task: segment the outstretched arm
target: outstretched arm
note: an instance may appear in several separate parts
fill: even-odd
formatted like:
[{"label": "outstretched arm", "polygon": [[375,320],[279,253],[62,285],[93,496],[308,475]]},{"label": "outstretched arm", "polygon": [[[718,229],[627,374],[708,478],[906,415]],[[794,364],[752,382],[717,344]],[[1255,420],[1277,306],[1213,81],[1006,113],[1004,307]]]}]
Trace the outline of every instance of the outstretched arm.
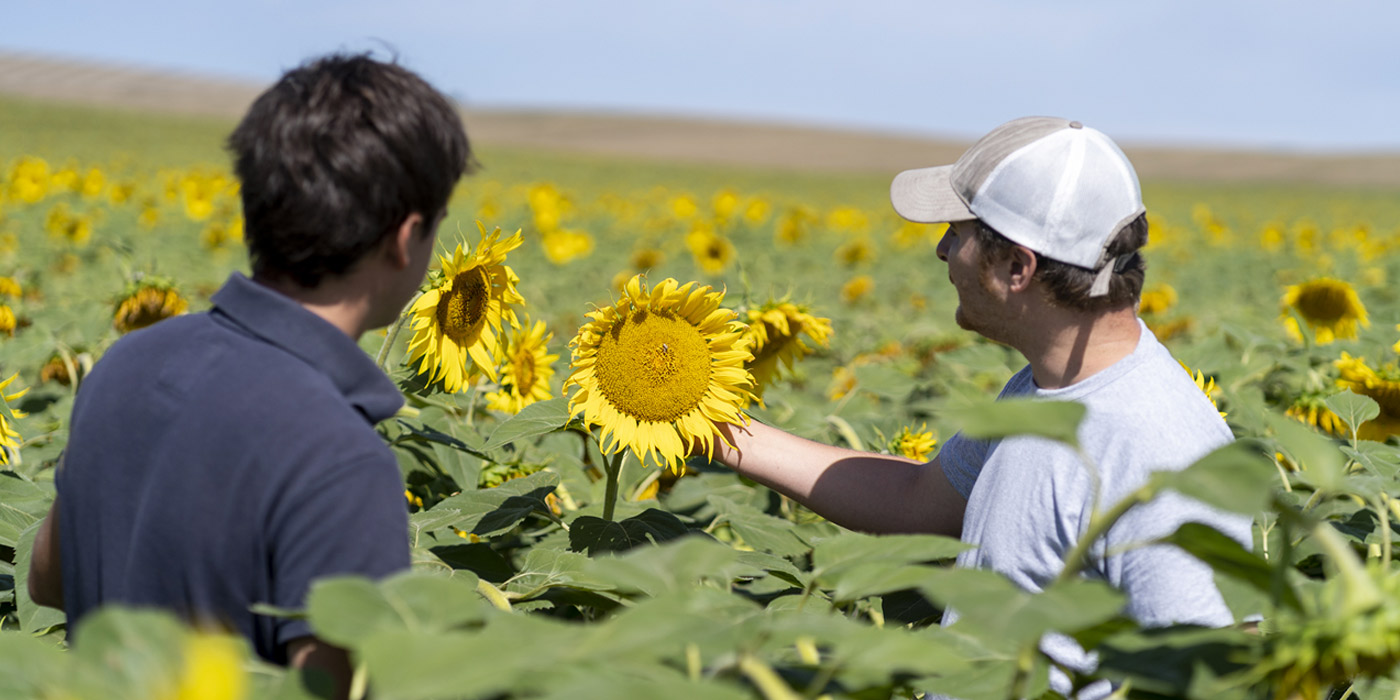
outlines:
[{"label": "outstretched arm", "polygon": [[720,429],[734,447],[716,441],[715,459],[743,475],[792,498],[841,526],[872,533],[927,533],[960,537],[966,501],[952,486],[944,474],[937,458],[926,464],[900,457],[863,452],[810,441],[752,420],[747,426],[721,424]]}]

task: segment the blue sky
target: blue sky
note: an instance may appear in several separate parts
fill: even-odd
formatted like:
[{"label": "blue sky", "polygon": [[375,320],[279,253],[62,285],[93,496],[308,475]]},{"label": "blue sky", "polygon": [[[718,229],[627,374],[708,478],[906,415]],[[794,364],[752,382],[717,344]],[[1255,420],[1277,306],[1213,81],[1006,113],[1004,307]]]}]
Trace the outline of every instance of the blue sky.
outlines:
[{"label": "blue sky", "polygon": [[1079,119],[1125,142],[1247,147],[1302,151],[1400,151],[1400,2],[1197,0],[964,0],[960,2],[904,0],[552,0],[241,0],[13,1],[0,24],[0,50],[37,52],[271,82],[281,71],[323,51],[394,48],[404,63],[470,106],[560,108],[737,118],[969,138],[1018,115],[1049,114]]}]

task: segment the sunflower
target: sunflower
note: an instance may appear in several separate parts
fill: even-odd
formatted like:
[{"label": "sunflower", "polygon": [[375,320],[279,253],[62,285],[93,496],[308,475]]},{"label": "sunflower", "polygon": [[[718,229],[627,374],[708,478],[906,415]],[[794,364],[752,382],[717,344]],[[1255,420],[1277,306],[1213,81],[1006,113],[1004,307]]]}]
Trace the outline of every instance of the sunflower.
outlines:
[{"label": "sunflower", "polygon": [[1314,332],[1319,345],[1328,344],[1339,338],[1356,339],[1358,326],[1366,327],[1370,325],[1366,310],[1352,286],[1344,281],[1328,278],[1318,279],[1288,287],[1282,301],[1284,312],[1282,318],[1291,337],[1301,341],[1302,337],[1296,318],[1288,311],[1294,309]]},{"label": "sunflower", "polygon": [[751,376],[743,365],[750,355],[741,343],[743,324],[735,320],[736,313],[720,307],[724,294],[691,282],[682,286],[670,277],[647,291],[640,274],[629,280],[618,303],[592,312],[570,344],[573,349],[572,372],[564,386],[578,386],[568,402],[571,415],[583,413],[586,423],[601,426],[600,448],[610,455],[628,447],[642,462],[646,454],[673,471],[679,471],[693,444],[703,446],[707,456],[712,456],[717,422],[747,424],[742,407],[753,401]]},{"label": "sunflower", "polygon": [[890,452],[918,461],[926,461],[932,453],[937,444],[937,437],[935,433],[927,430],[926,424],[921,424],[917,432],[906,426],[901,431],[889,444]]},{"label": "sunflower", "polygon": [[0,333],[12,337],[18,324],[17,318],[12,309],[6,304],[0,303]]},{"label": "sunflower", "polygon": [[735,248],[729,240],[705,226],[698,226],[686,236],[686,243],[696,262],[705,273],[712,274],[720,274],[735,257]]},{"label": "sunflower", "polygon": [[1345,423],[1327,407],[1325,401],[1329,394],[1316,392],[1311,392],[1297,398],[1285,412],[1287,416],[1316,427],[1325,432],[1335,435],[1344,435],[1349,432]]},{"label": "sunflower", "polygon": [[557,355],[547,354],[547,346],[554,334],[547,334],[544,321],[536,321],[532,327],[527,317],[522,327],[512,334],[506,355],[506,362],[501,371],[500,389],[486,394],[488,408],[511,414],[519,413],[524,407],[536,402],[551,398],[550,381],[554,373],[552,362],[558,359]]},{"label": "sunflower", "polygon": [[1189,376],[1191,376],[1195,384],[1202,392],[1216,409],[1221,417],[1224,418],[1229,414],[1220,410],[1214,396],[1219,390],[1215,382],[1214,378],[1207,379],[1201,371],[1192,369],[1183,363],[1179,363]]},{"label": "sunflower", "polygon": [[743,342],[753,357],[745,365],[754,378],[754,394],[761,399],[764,388],[776,378],[782,366],[791,369],[796,361],[812,353],[812,349],[800,338],[803,334],[825,348],[832,330],[830,319],[813,317],[805,307],[786,301],[770,301],[758,307],[747,310],[748,325],[743,334]]},{"label": "sunflower", "polygon": [[1334,365],[1340,371],[1337,386],[1374,399],[1379,405],[1380,413],[1376,418],[1361,425],[1356,434],[1361,439],[1383,441],[1392,435],[1400,434],[1400,369],[1393,363],[1384,366],[1377,370],[1368,366],[1363,358],[1354,358],[1344,351]]},{"label": "sunflower", "polygon": [[194,630],[186,634],[182,649],[183,661],[175,687],[155,696],[162,700],[183,700],[187,698],[199,698],[207,700],[242,700],[249,697],[249,679],[247,655],[244,647],[239,639],[219,632]]},{"label": "sunflower", "polygon": [[8,297],[14,299],[19,299],[23,294],[22,287],[13,279],[9,277],[0,276],[0,297]]},{"label": "sunflower", "polygon": [[[11,453],[18,454],[22,437],[10,424],[3,413],[0,413],[0,464],[9,464]],[[0,402],[7,403],[23,396],[29,389],[24,389],[8,395],[4,393],[4,389],[18,377],[17,373],[0,382]],[[23,418],[26,414],[14,409],[9,410],[14,419]]]},{"label": "sunflower", "polygon": [[584,258],[591,254],[594,248],[594,239],[588,234],[581,231],[560,229],[542,233],[541,244],[547,258],[555,265],[562,266],[576,259]]},{"label": "sunflower", "polygon": [[497,382],[495,363],[500,350],[498,340],[504,320],[516,329],[521,326],[511,305],[524,305],[524,300],[515,287],[518,278],[510,267],[504,264],[507,253],[522,244],[520,231],[501,241],[499,227],[487,234],[483,225],[478,221],[481,237],[474,252],[467,256],[460,241],[451,257],[441,256],[441,272],[433,275],[427,288],[409,308],[414,335],[409,343],[409,363],[418,363],[418,374],[429,373],[428,382],[441,380],[446,392],[456,392],[469,385],[468,378],[480,373]]},{"label": "sunflower", "polygon": [[113,325],[118,332],[124,334],[147,327],[165,319],[186,313],[188,309],[188,302],[179,293],[172,281],[157,277],[144,277],[130,284],[115,305]]},{"label": "sunflower", "polygon": [[1160,315],[1172,307],[1177,301],[1177,294],[1175,289],[1166,284],[1160,284],[1149,290],[1143,291],[1140,298],[1139,313],[1143,315]]},{"label": "sunflower", "polygon": [[874,279],[868,275],[860,275],[852,278],[841,287],[840,294],[842,300],[849,304],[857,303],[870,294],[874,287]]}]

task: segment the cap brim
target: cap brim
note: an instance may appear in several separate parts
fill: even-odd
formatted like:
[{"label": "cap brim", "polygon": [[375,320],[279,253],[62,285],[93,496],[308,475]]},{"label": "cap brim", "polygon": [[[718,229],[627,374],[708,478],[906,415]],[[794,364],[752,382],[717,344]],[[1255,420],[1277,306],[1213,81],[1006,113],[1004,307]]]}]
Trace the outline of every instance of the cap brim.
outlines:
[{"label": "cap brim", "polygon": [[893,180],[890,193],[891,201],[896,212],[905,219],[921,223],[942,223],[971,220],[977,218],[953,189],[950,180],[953,165],[910,170],[899,173]]}]

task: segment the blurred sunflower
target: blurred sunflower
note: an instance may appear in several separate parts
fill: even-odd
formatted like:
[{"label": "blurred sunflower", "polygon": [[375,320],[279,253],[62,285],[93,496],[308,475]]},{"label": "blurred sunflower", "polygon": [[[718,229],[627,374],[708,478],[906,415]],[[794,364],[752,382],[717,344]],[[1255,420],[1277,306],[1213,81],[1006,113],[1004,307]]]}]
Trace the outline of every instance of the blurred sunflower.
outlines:
[{"label": "blurred sunflower", "polygon": [[247,655],[239,640],[227,634],[205,631],[188,632],[183,649],[183,663],[174,687],[156,696],[162,700],[241,700],[248,697],[249,675],[246,669]]},{"label": "blurred sunflower", "polygon": [[890,452],[918,461],[927,461],[937,444],[937,438],[933,431],[928,431],[925,422],[916,432],[906,425],[901,431],[888,445]]},{"label": "blurred sunflower", "polygon": [[172,281],[162,277],[143,277],[129,284],[115,306],[113,321],[114,328],[120,333],[125,334],[154,324],[165,319],[186,313],[188,309],[188,302],[178,291]]},{"label": "blurred sunflower", "polygon": [[628,447],[641,462],[646,454],[672,471],[679,471],[693,444],[703,446],[707,455],[712,457],[717,422],[745,424],[747,419],[740,409],[752,401],[752,378],[743,365],[750,355],[741,344],[743,325],[735,320],[735,312],[720,307],[724,294],[692,282],[682,285],[669,277],[648,291],[643,285],[643,275],[636,275],[626,284],[623,296],[616,304],[587,314],[589,320],[569,344],[573,349],[572,372],[563,387],[578,386],[568,401],[571,415],[583,414],[587,424],[601,426],[600,448],[610,455]]},{"label": "blurred sunflower", "polygon": [[1139,313],[1143,315],[1159,315],[1170,309],[1177,301],[1177,294],[1175,289],[1166,284],[1158,284],[1151,289],[1142,291],[1139,308]]},{"label": "blurred sunflower", "polygon": [[868,275],[860,275],[852,278],[841,287],[840,294],[843,301],[849,304],[853,304],[858,302],[870,294],[874,287],[874,279]]},{"label": "blurred sunflower", "polygon": [[1351,356],[1344,351],[1334,365],[1340,371],[1337,386],[1374,399],[1379,405],[1380,413],[1376,418],[1361,425],[1358,430],[1358,437],[1362,439],[1383,441],[1392,435],[1400,434],[1400,370],[1393,362],[1378,369],[1369,367],[1363,358]]},{"label": "blurred sunflower", "polygon": [[790,370],[796,361],[812,353],[812,349],[800,337],[804,335],[825,348],[832,330],[830,319],[811,316],[807,308],[787,301],[770,300],[759,307],[747,310],[748,324],[741,341],[753,356],[745,365],[754,378],[754,395],[760,399],[767,385],[775,380],[783,366]]},{"label": "blurred sunflower", "polygon": [[1348,431],[1346,424],[1326,406],[1325,401],[1330,394],[1315,392],[1309,392],[1299,397],[1286,409],[1285,414],[1301,422],[1314,426],[1325,432],[1335,435],[1345,435]]},{"label": "blurred sunflower", "polygon": [[1178,362],[1190,377],[1191,376],[1195,384],[1209,400],[1212,406],[1216,408],[1222,419],[1228,416],[1227,412],[1219,411],[1219,407],[1214,396],[1219,390],[1213,377],[1208,379],[1205,376],[1200,370],[1193,370],[1184,363]]},{"label": "blurred sunflower", "polygon": [[638,272],[645,272],[658,266],[664,261],[665,257],[664,253],[660,250],[649,246],[635,250],[630,261],[632,269]]},{"label": "blurred sunflower", "polygon": [[834,259],[844,266],[849,267],[874,260],[875,256],[875,250],[873,244],[868,237],[861,235],[853,238],[839,247],[834,254]]},{"label": "blurred sunflower", "polygon": [[542,233],[541,244],[547,258],[555,265],[564,265],[574,260],[587,257],[594,250],[594,239],[588,234],[581,231],[560,229]]},{"label": "blurred sunflower", "polygon": [[706,226],[697,226],[686,236],[686,243],[699,267],[708,274],[720,274],[735,257],[735,249],[732,243]]},{"label": "blurred sunflower", "polygon": [[1319,345],[1329,344],[1337,339],[1355,339],[1357,335],[1357,326],[1368,327],[1370,323],[1365,309],[1353,287],[1345,281],[1329,278],[1321,278],[1289,287],[1282,299],[1284,310],[1282,318],[1290,336],[1299,341],[1303,339],[1296,318],[1288,312],[1293,309],[1315,333],[1316,341]]},{"label": "blurred sunflower", "polygon": [[446,392],[457,392],[467,385],[470,377],[482,372],[493,381],[497,381],[495,362],[500,350],[498,340],[504,322],[515,328],[521,326],[512,307],[526,303],[515,287],[518,278],[510,267],[504,264],[508,252],[522,244],[520,231],[501,241],[499,227],[487,234],[483,224],[478,223],[482,238],[471,255],[466,254],[460,241],[451,257],[440,256],[442,270],[430,278],[428,288],[409,308],[414,334],[409,343],[409,363],[418,363],[418,374],[427,373],[429,382],[441,380]]},{"label": "blurred sunflower", "polygon": [[7,304],[0,303],[0,332],[8,337],[12,337],[18,324],[17,319],[13,311]]},{"label": "blurred sunflower", "polygon": [[546,324],[542,321],[535,321],[532,327],[527,316],[522,328],[513,332],[505,354],[506,361],[501,371],[500,390],[485,394],[489,409],[515,414],[528,405],[551,397],[550,381],[554,373],[553,363],[559,356],[547,353],[547,346],[554,334],[546,332]]},{"label": "blurred sunflower", "polygon": [[12,299],[19,299],[23,294],[22,288],[13,278],[0,276],[0,297],[8,297]]}]

